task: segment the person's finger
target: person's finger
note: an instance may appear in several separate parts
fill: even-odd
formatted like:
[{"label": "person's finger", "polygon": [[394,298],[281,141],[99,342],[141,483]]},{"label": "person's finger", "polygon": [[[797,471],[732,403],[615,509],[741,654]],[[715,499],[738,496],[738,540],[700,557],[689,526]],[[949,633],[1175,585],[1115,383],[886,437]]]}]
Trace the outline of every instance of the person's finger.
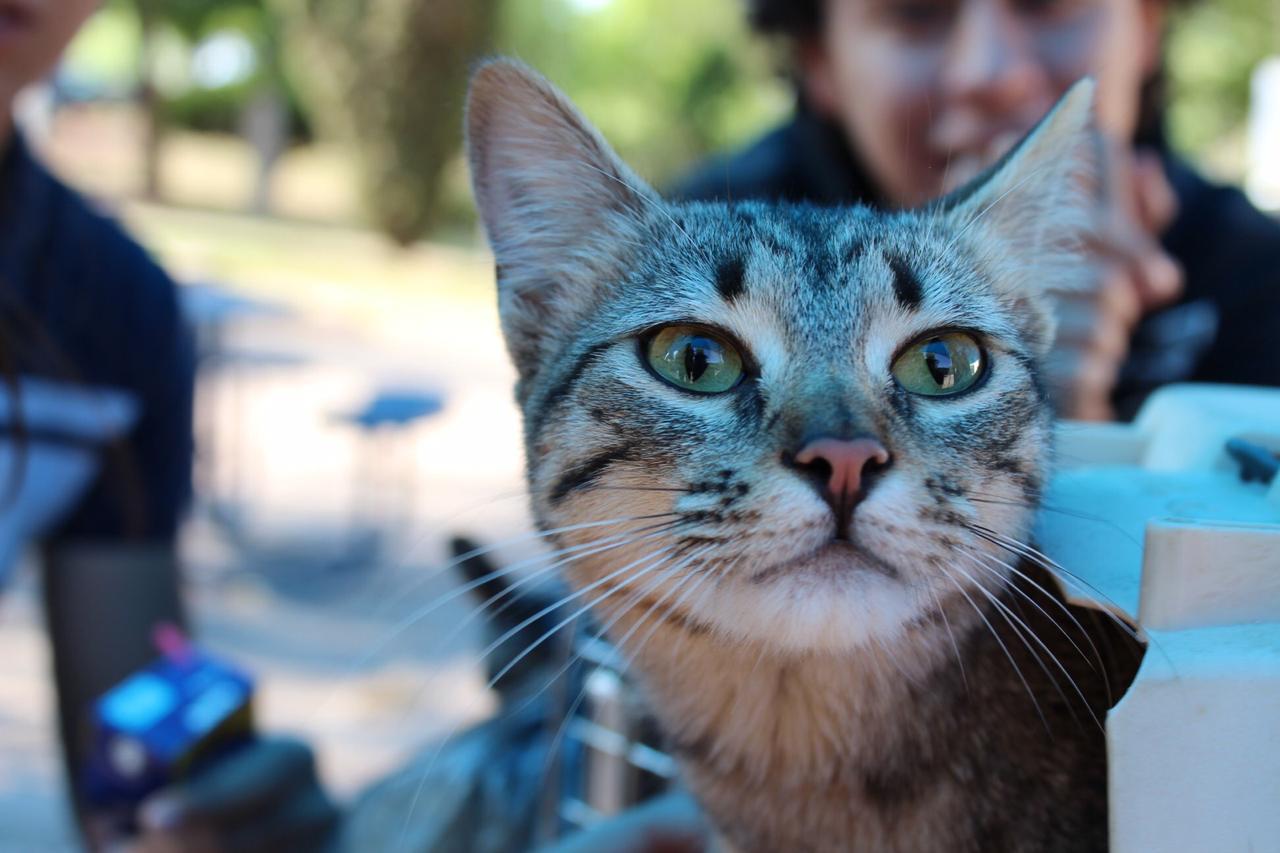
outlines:
[{"label": "person's finger", "polygon": [[1069,318],[1061,315],[1054,345],[1055,349],[1094,353],[1117,363],[1122,362],[1129,350],[1130,332],[1128,328],[1115,322],[1098,322],[1096,315],[1082,313]]},{"label": "person's finger", "polygon": [[1145,313],[1143,300],[1139,284],[1129,269],[1116,267],[1109,270],[1103,277],[1099,291],[1099,313],[1107,322],[1120,326],[1127,331],[1132,329]]},{"label": "person's finger", "polygon": [[1115,414],[1110,399],[1118,374],[1118,365],[1111,359],[1099,357],[1087,351],[1057,350],[1050,353],[1045,363],[1046,379],[1054,408],[1060,417],[1078,420],[1111,420]]},{"label": "person's finger", "polygon": [[164,790],[147,800],[140,809],[139,821],[144,828],[163,831],[172,829],[189,821],[227,821],[266,810],[300,786],[315,781],[314,756],[305,744],[287,739],[258,740],[211,764],[182,784]]},{"label": "person's finger", "polygon": [[1134,154],[1133,174],[1135,205],[1139,221],[1149,235],[1159,235],[1172,223],[1178,212],[1178,200],[1165,172],[1163,162],[1155,151],[1139,151]]},{"label": "person's finger", "polygon": [[1084,244],[1086,252],[1099,262],[1114,264],[1128,264],[1152,251],[1152,238],[1129,216],[1121,211],[1111,209],[1100,215],[1099,224],[1085,237]]},{"label": "person's finger", "polygon": [[1153,242],[1150,251],[1139,258],[1134,267],[1134,278],[1144,311],[1149,311],[1170,304],[1182,294],[1184,279],[1181,266],[1158,245]]}]

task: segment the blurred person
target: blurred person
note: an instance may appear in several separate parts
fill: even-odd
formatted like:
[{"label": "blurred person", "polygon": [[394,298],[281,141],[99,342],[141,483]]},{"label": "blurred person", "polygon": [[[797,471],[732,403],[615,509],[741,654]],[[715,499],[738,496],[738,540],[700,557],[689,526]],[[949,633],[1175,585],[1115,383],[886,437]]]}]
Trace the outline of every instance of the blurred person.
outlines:
[{"label": "blurred person", "polygon": [[1272,358],[1272,342],[1280,332],[1280,227],[1252,207],[1240,191],[1212,185],[1170,152],[1164,133],[1163,45],[1168,15],[1178,0],[749,0],[750,20],[760,32],[783,35],[792,48],[799,101],[793,119],[745,149],[701,167],[676,189],[683,198],[764,198],[832,205],[860,202],[887,208],[922,205],[958,188],[1007,151],[1077,79],[1090,74],[1098,81],[1098,126],[1109,156],[1098,239],[1088,249],[1097,272],[1094,288],[1060,298],[1058,343],[1046,369],[1049,388],[1061,416],[1097,420],[1132,416],[1149,392],[1177,380],[1280,385],[1280,362]]},{"label": "blurred person", "polygon": [[94,0],[3,0],[0,4],[0,337],[6,381],[0,390],[0,465],[8,473],[0,509],[0,581],[17,548],[29,540],[41,545],[48,630],[51,638],[64,755],[78,815],[94,846],[133,843],[140,849],[315,849],[333,827],[335,811],[317,781],[311,750],[299,743],[278,739],[260,740],[206,767],[188,782],[155,795],[140,809],[137,839],[113,838],[77,795],[89,710],[96,697],[157,656],[150,637],[156,623],[183,623],[175,534],[191,495],[194,354],[173,281],[120,228],[55,179],[32,155],[12,122],[12,106],[19,90],[50,72],[71,37],[99,4]]}]

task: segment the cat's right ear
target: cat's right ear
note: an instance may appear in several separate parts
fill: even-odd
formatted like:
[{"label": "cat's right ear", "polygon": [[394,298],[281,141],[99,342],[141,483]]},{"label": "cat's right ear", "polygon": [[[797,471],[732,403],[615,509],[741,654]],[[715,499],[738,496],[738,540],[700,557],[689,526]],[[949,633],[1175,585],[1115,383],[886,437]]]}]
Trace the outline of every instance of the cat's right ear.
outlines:
[{"label": "cat's right ear", "polygon": [[511,60],[501,59],[484,63],[473,76],[468,96],[466,126],[468,151],[474,196],[497,263],[500,313],[507,344],[522,378],[529,378],[546,354],[545,341],[561,338],[599,301],[602,289],[618,279],[627,255],[637,243],[648,209],[662,204],[658,196],[626,167],[598,133],[561,92],[530,68]]},{"label": "cat's right ear", "polygon": [[1053,344],[1055,322],[1051,302],[1053,294],[1090,286],[1096,274],[1085,248],[1099,226],[1099,188],[1102,177],[1101,140],[1093,121],[1094,82],[1087,78],[1075,84],[1025,138],[987,172],[934,206],[959,238],[965,237],[995,287],[1016,302],[1032,343],[1043,354]]}]

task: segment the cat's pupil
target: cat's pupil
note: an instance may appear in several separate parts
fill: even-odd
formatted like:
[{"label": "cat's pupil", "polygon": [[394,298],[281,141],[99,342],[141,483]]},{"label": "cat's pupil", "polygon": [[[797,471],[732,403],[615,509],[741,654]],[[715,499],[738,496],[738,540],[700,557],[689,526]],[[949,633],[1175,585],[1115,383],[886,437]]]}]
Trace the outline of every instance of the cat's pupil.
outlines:
[{"label": "cat's pupil", "polygon": [[950,350],[946,343],[941,339],[936,338],[925,343],[922,348],[927,368],[934,380],[940,388],[946,389],[954,385],[956,377]]},{"label": "cat's pupil", "polygon": [[697,382],[704,373],[709,365],[709,359],[705,347],[698,345],[699,342],[692,341],[686,345],[684,353],[684,366],[686,375],[691,382]]}]

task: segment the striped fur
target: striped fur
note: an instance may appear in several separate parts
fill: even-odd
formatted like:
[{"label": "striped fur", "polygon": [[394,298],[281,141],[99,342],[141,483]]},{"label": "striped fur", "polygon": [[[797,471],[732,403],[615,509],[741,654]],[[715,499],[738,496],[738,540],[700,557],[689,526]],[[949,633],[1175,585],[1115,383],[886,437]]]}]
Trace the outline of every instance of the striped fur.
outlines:
[{"label": "striped fur", "polygon": [[[1098,731],[1074,728],[1060,736],[1080,739],[1081,771],[1055,769],[1041,724],[1062,729],[1062,719],[1040,719],[1021,687],[1058,699],[1043,676],[997,665],[1002,610],[1028,597],[1006,554],[973,527],[1022,540],[1048,471],[1051,416],[1036,366],[1052,341],[1050,294],[1080,274],[1074,249],[1089,227],[1090,84],[1079,85],[1004,163],[956,197],[925,210],[888,213],[796,205],[668,203],[640,181],[558,91],[522,65],[498,60],[477,71],[469,101],[468,136],[476,198],[497,259],[502,322],[520,377],[531,502],[543,529],[623,517],[653,520],[645,536],[566,566],[577,588],[609,593],[596,606],[652,691],[655,711],[684,758],[689,782],[728,839],[741,850],[1089,849],[1099,842],[1094,826],[1084,847],[1046,844],[1036,833],[1074,832],[1099,814]],[[637,340],[646,330],[678,321],[716,326],[739,345],[751,368],[748,380],[719,397],[695,396],[660,383],[642,363]],[[836,521],[816,490],[785,463],[788,454],[819,436],[875,436],[894,457],[855,510],[852,543],[831,546]],[[982,340],[991,368],[979,387],[951,399],[915,397],[895,385],[889,367],[904,345],[936,329],[964,329]],[[981,798],[1015,790],[1033,805],[1022,822]],[[1047,716],[1106,710],[1097,678],[1073,709],[1067,701]],[[986,679],[976,692],[991,702],[978,709],[957,692],[965,664]],[[972,781],[1004,768],[1020,783],[976,789]],[[555,537],[560,546],[586,545],[601,531],[584,528]],[[1078,810],[1047,805],[1074,796],[1076,783],[1085,789]]]}]

